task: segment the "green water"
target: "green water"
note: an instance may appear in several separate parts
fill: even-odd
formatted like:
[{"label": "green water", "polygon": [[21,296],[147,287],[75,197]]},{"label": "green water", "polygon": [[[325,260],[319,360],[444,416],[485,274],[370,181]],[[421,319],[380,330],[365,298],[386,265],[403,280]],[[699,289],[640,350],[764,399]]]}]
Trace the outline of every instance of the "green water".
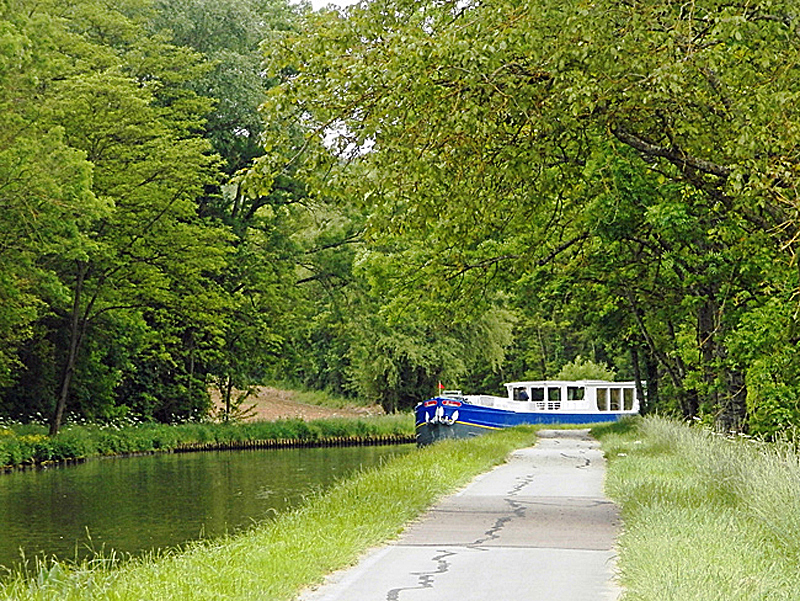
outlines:
[{"label": "green water", "polygon": [[311,492],[323,489],[360,468],[376,465],[390,456],[411,451],[413,445],[367,447],[236,451],[157,455],[124,459],[97,459],[81,465],[0,475],[0,567],[18,565],[23,555],[28,558],[45,556],[68,560],[85,558],[100,550],[125,555],[178,546],[188,541],[240,531],[301,503]]}]

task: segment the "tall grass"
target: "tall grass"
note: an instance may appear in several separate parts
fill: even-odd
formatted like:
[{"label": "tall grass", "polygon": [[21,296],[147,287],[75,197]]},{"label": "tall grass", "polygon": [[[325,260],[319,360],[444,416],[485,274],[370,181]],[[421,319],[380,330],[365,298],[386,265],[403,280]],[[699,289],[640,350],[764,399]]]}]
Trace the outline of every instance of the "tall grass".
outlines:
[{"label": "tall grass", "polygon": [[27,574],[17,574],[0,585],[0,598],[24,600],[131,600],[243,600],[276,601],[293,599],[304,587],[320,582],[325,574],[353,563],[367,549],[397,535],[404,525],[443,495],[464,485],[476,475],[503,461],[511,450],[534,443],[534,428],[503,431],[468,440],[446,441],[388,461],[384,466],[364,471],[309,500],[305,505],[247,533],[211,542],[194,543],[183,551],[120,563],[111,558],[100,558],[75,566],[60,564],[41,566]]},{"label": "tall grass", "polygon": [[335,438],[374,438],[394,436],[414,436],[414,423],[412,415],[387,415],[361,418],[333,418],[308,421],[297,419],[287,419],[272,421],[213,423],[189,423],[170,425],[145,422],[123,425],[67,424],[56,437],[48,437],[46,425],[0,423],[0,467],[14,467],[98,456],[173,450],[185,445],[200,444],[227,445],[238,442],[288,439],[305,442],[312,442]]},{"label": "tall grass", "polygon": [[800,600],[800,456],[789,444],[768,444],[742,438],[728,439],[699,428],[655,418],[622,426],[597,428],[593,432],[602,440],[609,462],[606,491],[621,505],[624,527],[619,543],[620,551],[619,566],[625,601]]},{"label": "tall grass", "polygon": [[299,389],[293,388],[293,399],[298,402],[306,404],[324,406],[338,409],[349,408],[356,406],[366,407],[369,403],[360,399],[353,399],[333,394],[327,391],[314,390],[310,389]]}]

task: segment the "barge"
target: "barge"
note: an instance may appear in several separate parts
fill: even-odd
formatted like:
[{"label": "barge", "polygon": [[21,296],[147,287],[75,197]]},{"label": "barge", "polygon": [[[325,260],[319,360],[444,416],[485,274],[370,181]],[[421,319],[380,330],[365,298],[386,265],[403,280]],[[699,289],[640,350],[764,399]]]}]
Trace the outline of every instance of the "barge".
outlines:
[{"label": "barge", "polygon": [[426,445],[444,438],[460,438],[480,435],[488,431],[524,424],[584,424],[616,421],[625,416],[639,414],[639,401],[635,382],[613,382],[597,380],[557,381],[519,381],[505,384],[507,396],[503,397],[487,395],[464,395],[459,390],[442,391],[439,396],[422,401],[415,407],[416,438],[418,445]]}]

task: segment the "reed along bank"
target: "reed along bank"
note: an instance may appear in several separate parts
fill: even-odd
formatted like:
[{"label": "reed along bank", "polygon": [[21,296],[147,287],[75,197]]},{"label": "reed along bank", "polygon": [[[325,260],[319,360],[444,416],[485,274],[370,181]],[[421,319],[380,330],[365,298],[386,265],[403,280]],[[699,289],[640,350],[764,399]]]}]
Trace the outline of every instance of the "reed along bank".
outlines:
[{"label": "reed along bank", "polygon": [[47,436],[47,426],[42,424],[0,423],[0,469],[10,469],[54,463],[80,461],[90,457],[158,452],[172,452],[204,450],[287,447],[292,446],[331,446],[351,444],[380,444],[414,442],[414,425],[412,415],[392,415],[358,418],[330,418],[308,421],[297,419],[282,419],[271,421],[211,423],[195,422],[172,425],[145,422],[122,425],[108,424],[68,424],[54,437]]}]

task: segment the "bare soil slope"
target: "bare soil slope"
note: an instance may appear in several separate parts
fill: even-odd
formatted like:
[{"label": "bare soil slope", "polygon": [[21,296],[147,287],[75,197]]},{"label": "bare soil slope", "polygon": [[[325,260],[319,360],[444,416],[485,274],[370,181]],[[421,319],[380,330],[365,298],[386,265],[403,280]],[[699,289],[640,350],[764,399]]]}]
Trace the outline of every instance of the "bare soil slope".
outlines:
[{"label": "bare soil slope", "polygon": [[[265,420],[270,421],[279,419],[296,418],[308,420],[336,417],[359,417],[384,414],[383,409],[379,406],[335,408],[317,405],[302,403],[296,400],[296,394],[292,391],[278,389],[270,387],[259,387],[254,394],[250,395],[242,404],[242,410],[246,411],[245,421]],[[221,409],[221,399],[218,390],[212,390],[212,399],[216,408]],[[247,409],[252,406],[252,410]]]}]

